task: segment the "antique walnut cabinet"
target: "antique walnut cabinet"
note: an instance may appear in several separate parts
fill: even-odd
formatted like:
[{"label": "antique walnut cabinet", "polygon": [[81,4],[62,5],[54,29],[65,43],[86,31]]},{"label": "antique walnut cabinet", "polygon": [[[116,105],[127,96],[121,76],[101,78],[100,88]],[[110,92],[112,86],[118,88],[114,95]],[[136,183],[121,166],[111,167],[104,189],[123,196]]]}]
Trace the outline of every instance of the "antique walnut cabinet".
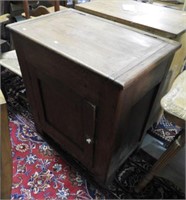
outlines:
[{"label": "antique walnut cabinet", "polygon": [[163,79],[165,74],[169,67],[175,52],[179,47],[178,42],[167,41],[140,33],[131,30],[125,26],[94,16],[70,9],[69,9],[11,25],[9,27],[11,30],[28,96],[31,106],[38,132],[44,137],[51,138],[74,158],[79,161],[94,179],[101,184],[107,184],[112,178],[116,170],[138,146],[152,105],[160,84]]}]

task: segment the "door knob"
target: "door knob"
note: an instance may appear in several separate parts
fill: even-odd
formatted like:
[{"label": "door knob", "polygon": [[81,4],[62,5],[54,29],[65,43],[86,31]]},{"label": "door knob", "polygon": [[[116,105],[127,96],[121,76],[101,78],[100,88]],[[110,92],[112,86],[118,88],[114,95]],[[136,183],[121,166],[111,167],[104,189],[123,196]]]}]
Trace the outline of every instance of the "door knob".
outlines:
[{"label": "door knob", "polygon": [[86,142],[89,144],[93,141],[89,138],[85,140],[87,141]]}]

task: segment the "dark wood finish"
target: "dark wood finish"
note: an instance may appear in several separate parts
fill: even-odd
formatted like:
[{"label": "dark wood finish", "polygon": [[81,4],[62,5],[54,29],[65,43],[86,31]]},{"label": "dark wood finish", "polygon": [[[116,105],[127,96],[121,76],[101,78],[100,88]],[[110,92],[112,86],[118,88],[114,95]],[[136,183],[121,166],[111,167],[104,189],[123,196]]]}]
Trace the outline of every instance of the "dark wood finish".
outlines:
[{"label": "dark wood finish", "polygon": [[3,95],[1,89],[0,92],[0,103],[1,121],[1,135],[0,133],[1,141],[1,194],[0,199],[10,199],[11,195],[12,179],[12,162],[11,147],[9,129],[8,122],[8,118],[6,102]]},{"label": "dark wood finish", "polygon": [[60,10],[60,5],[59,0],[55,0],[54,3],[54,10],[55,12]]},{"label": "dark wood finish", "polygon": [[148,117],[150,108],[153,102],[164,75],[168,68],[174,53],[179,46],[178,43],[170,41],[169,42],[132,31],[124,26],[93,16],[69,9],[65,11],[52,14],[32,20],[9,26],[12,32],[21,69],[27,92],[34,116],[37,128],[40,134],[44,136],[49,136],[58,144],[82,164],[89,172],[94,179],[101,184],[108,184],[112,178],[116,170],[121,164],[136,148],[140,142],[145,124]]}]

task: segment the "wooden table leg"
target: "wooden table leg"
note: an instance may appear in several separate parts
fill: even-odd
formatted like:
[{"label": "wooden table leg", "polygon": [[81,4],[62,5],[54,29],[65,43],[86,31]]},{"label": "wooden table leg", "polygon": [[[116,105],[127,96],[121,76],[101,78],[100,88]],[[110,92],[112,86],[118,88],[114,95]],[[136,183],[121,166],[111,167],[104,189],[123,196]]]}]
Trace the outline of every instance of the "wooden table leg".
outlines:
[{"label": "wooden table leg", "polygon": [[60,7],[59,0],[55,0],[54,3],[54,8],[55,12],[60,10]]},{"label": "wooden table leg", "polygon": [[180,134],[180,135],[168,148],[160,157],[157,161],[153,166],[149,173],[147,174],[137,186],[135,189],[136,192],[139,192],[153,179],[154,175],[155,175],[166,166],[171,159],[177,154],[180,149],[184,147],[185,141],[185,130],[181,130],[183,131]]},{"label": "wooden table leg", "polygon": [[12,164],[11,147],[9,129],[8,122],[8,118],[6,102],[4,99],[4,98],[2,93],[0,89],[0,107],[1,119],[0,123],[1,131],[0,137],[1,136],[0,140],[1,142],[1,194],[0,199],[10,199],[11,194],[12,180]]},{"label": "wooden table leg", "polygon": [[28,0],[23,0],[23,5],[26,18],[27,19],[31,18],[30,17],[29,8],[29,4]]}]

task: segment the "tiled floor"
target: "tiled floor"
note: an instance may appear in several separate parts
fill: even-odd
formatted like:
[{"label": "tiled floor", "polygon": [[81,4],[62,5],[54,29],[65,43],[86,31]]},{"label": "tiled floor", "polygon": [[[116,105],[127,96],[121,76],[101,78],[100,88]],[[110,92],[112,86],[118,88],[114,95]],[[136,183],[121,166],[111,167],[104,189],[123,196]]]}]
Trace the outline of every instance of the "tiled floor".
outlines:
[{"label": "tiled floor", "polygon": [[[184,148],[180,150],[177,154],[170,162],[158,175],[159,176],[166,178],[172,181],[173,182],[184,191],[185,191],[185,146]],[[147,134],[145,137],[141,147],[148,153],[154,157],[157,158],[165,151],[165,148],[161,146],[161,144],[158,140]]]}]

